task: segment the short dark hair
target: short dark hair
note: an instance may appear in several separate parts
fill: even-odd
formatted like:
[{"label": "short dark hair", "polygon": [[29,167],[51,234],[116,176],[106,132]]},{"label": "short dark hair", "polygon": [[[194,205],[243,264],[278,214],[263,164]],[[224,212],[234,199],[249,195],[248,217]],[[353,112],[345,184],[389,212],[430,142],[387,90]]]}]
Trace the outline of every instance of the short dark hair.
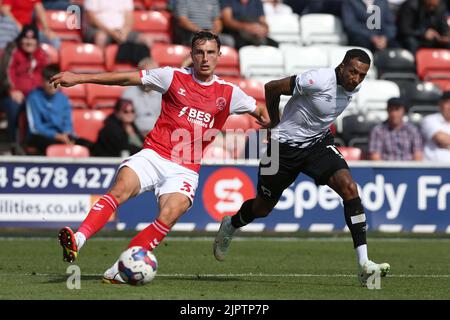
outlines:
[{"label": "short dark hair", "polygon": [[351,49],[347,51],[345,57],[344,56],[343,63],[345,64],[349,62],[353,59],[355,58],[361,62],[370,66],[371,62],[371,58],[369,56],[364,50],[358,49]]},{"label": "short dark hair", "polygon": [[43,68],[42,72],[42,76],[45,80],[49,80],[52,77],[60,72],[60,69],[58,65],[56,64],[50,64]]},{"label": "short dark hair", "polygon": [[203,41],[210,40],[215,40],[217,43],[218,48],[220,51],[221,43],[219,37],[215,34],[209,31],[205,30],[201,30],[201,31],[196,32],[192,39],[191,45],[191,49],[193,50],[196,42],[200,40],[205,40]]}]

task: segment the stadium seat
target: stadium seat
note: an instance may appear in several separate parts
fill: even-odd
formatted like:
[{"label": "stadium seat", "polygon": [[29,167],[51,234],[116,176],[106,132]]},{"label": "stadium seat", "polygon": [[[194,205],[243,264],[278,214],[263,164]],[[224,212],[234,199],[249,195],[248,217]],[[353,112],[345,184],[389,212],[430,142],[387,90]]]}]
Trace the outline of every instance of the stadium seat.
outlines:
[{"label": "stadium seat", "polygon": [[441,89],[437,85],[430,82],[419,82],[412,85],[408,88],[406,95],[407,104],[411,107],[418,106],[437,106],[442,93]]},{"label": "stadium seat", "polygon": [[239,60],[239,55],[236,49],[226,46],[221,46],[221,55],[219,58],[215,73],[220,76],[232,76],[237,77],[240,75]]},{"label": "stadium seat", "polygon": [[408,111],[408,116],[410,121],[414,123],[420,123],[423,117],[430,114],[435,113],[439,111],[439,106],[438,106],[441,95],[442,97],[442,92],[439,87],[435,84],[430,82],[420,82],[416,84],[411,86],[410,86],[406,96],[407,105],[409,106]]},{"label": "stadium seat", "polygon": [[144,1],[150,4],[150,8],[154,10],[164,10],[168,9],[168,4],[169,0],[146,0]]},{"label": "stadium seat", "polygon": [[241,129],[244,131],[252,127],[249,117],[245,114],[240,115],[232,114],[227,119],[223,126],[222,130],[236,130]]},{"label": "stadium seat", "polygon": [[395,97],[400,97],[400,90],[397,84],[391,81],[383,80],[371,80],[369,79],[364,81],[358,94],[357,103],[359,111],[364,114],[369,115],[375,111],[381,111],[386,112],[387,106],[387,102],[390,98]]},{"label": "stadium seat", "polygon": [[122,95],[126,87],[122,86],[108,86],[93,84],[87,84],[86,86],[88,107],[93,108],[113,108],[116,102]]},{"label": "stadium seat", "polygon": [[343,30],[342,24],[339,18],[330,14],[306,14],[300,17],[300,27],[302,43],[305,45],[320,44],[330,44],[345,45],[347,41],[346,36]]},{"label": "stadium seat", "polygon": [[362,151],[360,148],[354,147],[338,146],[337,148],[344,158],[345,160],[350,161],[356,161],[361,160],[362,156]]},{"label": "stadium seat", "polygon": [[104,61],[104,57],[103,50],[96,46],[92,44],[82,43],[79,44],[75,43],[62,43],[60,54],[60,66],[61,70],[67,71],[68,70],[78,72],[85,72],[89,73],[100,72],[105,72]]},{"label": "stadium seat", "polygon": [[416,53],[417,73],[422,80],[430,81],[443,87],[450,79],[450,50],[442,49],[421,49]]},{"label": "stadium seat", "polygon": [[269,27],[269,37],[270,37],[280,43],[284,43],[301,44],[300,29],[300,25],[299,16],[296,14],[286,14],[284,15],[267,15],[266,20]]},{"label": "stadium seat", "polygon": [[[81,42],[82,40],[80,28],[76,28],[76,17],[74,14],[70,14],[66,11],[62,10],[46,10],[46,20],[49,27],[62,41],[68,41]],[[73,29],[69,29],[68,26],[73,26]]]},{"label": "stadium seat", "polygon": [[278,48],[267,46],[245,46],[239,49],[239,54],[241,70],[241,74],[246,78],[254,78],[263,82],[264,83],[274,78],[281,78],[284,74],[284,60],[282,52]]},{"label": "stadium seat", "polygon": [[155,42],[172,43],[171,31],[170,16],[161,12],[157,11],[134,11],[134,21],[133,30],[150,36]]},{"label": "stadium seat", "polygon": [[257,102],[258,103],[265,104],[265,94],[264,85],[260,82],[256,80],[250,79],[241,79],[237,84],[245,93],[254,98]]},{"label": "stadium seat", "polygon": [[406,49],[386,49],[376,52],[374,59],[374,63],[377,68],[378,74],[380,79],[389,80],[394,81],[398,79],[402,80],[409,79],[413,81],[418,80],[416,72],[415,59],[414,55]]},{"label": "stadium seat", "polygon": [[186,46],[171,44],[155,43],[152,48],[151,53],[152,57],[157,64],[162,67],[164,66],[181,67],[182,65],[190,55],[190,48]]},{"label": "stadium seat", "polygon": [[50,145],[46,150],[46,156],[51,157],[67,157],[82,158],[89,157],[90,155],[89,149],[87,147],[79,145],[56,144],[52,145]]},{"label": "stadium seat", "polygon": [[365,79],[377,79],[377,72],[376,68],[373,63],[374,57],[371,51],[365,48],[352,46],[328,46],[324,47],[319,47],[323,51],[327,53],[328,55],[329,67],[334,69],[342,62],[344,58],[347,51],[351,49],[360,49],[366,52],[369,56],[372,62],[371,66],[367,75]]},{"label": "stadium seat", "polygon": [[289,74],[298,74],[310,69],[323,68],[327,68],[329,65],[329,58],[327,52],[320,47],[310,46],[312,47],[290,46],[284,46],[280,49],[283,51],[285,64],[284,65],[285,70],[284,73],[288,75]]},{"label": "stadium seat", "polygon": [[61,87],[61,91],[69,98],[71,105],[74,108],[88,108],[86,88],[86,84],[80,84],[75,86],[69,87]]},{"label": "stadium seat", "polygon": [[372,129],[377,123],[368,121],[365,116],[361,114],[354,114],[343,117],[342,122],[343,128],[341,136],[346,144],[349,145],[350,140],[354,138],[368,137]]},{"label": "stadium seat", "polygon": [[72,112],[73,125],[75,134],[79,137],[84,138],[90,141],[95,142],[97,139],[99,131],[103,128],[104,121],[107,117],[112,111],[112,109],[107,110],[105,109],[99,110],[95,110],[74,109]]},{"label": "stadium seat", "polygon": [[137,70],[137,66],[133,66],[132,64],[128,63],[116,63],[115,61],[117,53],[118,48],[118,44],[111,44],[106,47],[104,54],[105,52],[105,65],[107,70],[110,71],[132,71]]},{"label": "stadium seat", "polygon": [[40,45],[42,50],[46,53],[49,59],[49,63],[52,64],[59,64],[59,54],[58,50],[54,47],[48,44],[43,43]]}]

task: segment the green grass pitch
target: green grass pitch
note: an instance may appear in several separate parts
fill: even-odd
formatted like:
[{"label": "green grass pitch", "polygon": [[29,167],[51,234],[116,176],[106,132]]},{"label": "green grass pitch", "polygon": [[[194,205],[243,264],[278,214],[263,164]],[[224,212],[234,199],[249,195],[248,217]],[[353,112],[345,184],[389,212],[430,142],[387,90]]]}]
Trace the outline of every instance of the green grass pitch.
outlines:
[{"label": "green grass pitch", "polygon": [[20,238],[16,237],[0,237],[0,299],[181,299],[281,299],[285,300],[300,299],[450,299],[450,239],[408,238],[395,239],[369,238],[369,256],[376,262],[388,261],[391,265],[391,274],[381,280],[381,290],[370,290],[359,285],[356,276],[356,259],[350,237],[313,238],[292,238],[248,237],[235,239],[225,262],[217,262],[212,255],[212,240],[211,236],[196,238],[168,237],[155,252],[159,263],[159,269],[155,280],[146,286],[110,285],[101,283],[101,275],[115,260],[128,243],[127,238],[95,238],[90,240],[82,250],[76,263],[81,269],[81,289],[69,290],[66,285],[67,277],[66,268],[70,265],[62,261],[61,249],[55,237]]}]

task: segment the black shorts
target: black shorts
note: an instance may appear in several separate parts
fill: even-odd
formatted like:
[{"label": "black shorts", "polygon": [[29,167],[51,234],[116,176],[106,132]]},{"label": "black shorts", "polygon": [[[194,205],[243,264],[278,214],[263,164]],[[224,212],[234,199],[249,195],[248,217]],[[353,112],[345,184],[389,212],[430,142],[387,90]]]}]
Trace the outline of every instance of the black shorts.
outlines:
[{"label": "black shorts", "polygon": [[[316,185],[326,185],[331,177],[337,170],[349,168],[345,160],[338,150],[334,145],[334,139],[330,133],[322,140],[309,147],[303,148],[293,147],[288,144],[279,142],[279,166],[278,170],[275,174],[261,175],[261,169],[272,165],[271,161],[266,164],[260,163],[258,175],[258,182],[257,191],[259,196],[268,201],[278,201],[284,190],[290,186],[296,179],[299,174],[303,173],[314,179]],[[269,143],[267,155],[270,156],[271,149]]]}]

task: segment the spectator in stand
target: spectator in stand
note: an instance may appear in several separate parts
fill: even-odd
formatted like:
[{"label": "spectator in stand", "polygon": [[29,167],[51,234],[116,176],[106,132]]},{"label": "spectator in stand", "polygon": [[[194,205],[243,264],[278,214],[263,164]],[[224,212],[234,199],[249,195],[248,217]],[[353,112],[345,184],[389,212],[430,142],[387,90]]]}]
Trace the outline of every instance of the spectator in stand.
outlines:
[{"label": "spectator in stand", "polygon": [[11,18],[16,24],[20,31],[24,25],[34,24],[33,17],[33,13],[35,13],[38,20],[42,28],[42,29],[39,33],[39,38],[41,42],[47,43],[53,46],[58,49],[60,48],[60,40],[50,29],[47,23],[47,21],[44,7],[43,6],[41,0],[3,0],[2,4],[1,9],[3,13]]},{"label": "spectator in stand", "polygon": [[23,27],[16,41],[17,47],[10,52],[6,52],[4,57],[5,65],[1,67],[5,69],[6,78],[1,80],[5,81],[3,85],[6,94],[2,97],[0,105],[2,106],[7,114],[8,122],[8,132],[12,143],[15,141],[18,117],[20,111],[23,110],[26,97],[32,90],[42,85],[42,70],[48,63],[48,58],[46,54],[39,46],[38,32],[35,26],[27,25]]},{"label": "spectator in stand", "polygon": [[[396,30],[395,19],[388,5],[387,0],[348,0],[343,2],[342,7],[342,20],[344,28],[348,36],[348,40],[349,45],[367,48],[373,51],[382,50],[387,48],[398,47],[396,40]],[[377,6],[381,15],[379,23],[372,28],[368,24],[372,21],[376,24],[376,20],[370,19],[375,12],[369,8],[372,6]]]},{"label": "spectator in stand", "polygon": [[261,0],[221,0],[222,16],[223,21],[226,32],[230,33],[234,37],[235,43],[235,47],[238,49],[247,45],[266,45],[278,47],[278,43],[274,40],[268,37],[269,28],[265,18],[263,7]]},{"label": "spectator in stand", "polygon": [[299,15],[303,14],[305,9],[309,4],[311,0],[284,0],[284,3],[292,8],[293,12]]},{"label": "spectator in stand", "polygon": [[447,9],[445,3],[440,0],[407,0],[401,7],[398,14],[399,19],[398,24],[399,35],[404,47],[408,50],[415,54],[419,48],[445,48],[450,49],[450,36],[449,27],[447,21]]},{"label": "spectator in stand", "polygon": [[369,143],[369,154],[371,160],[403,160],[409,161],[413,160],[420,161],[423,159],[423,146],[422,138],[418,129],[413,124],[403,122],[406,110],[404,102],[399,98],[392,98],[388,100],[387,110],[388,112],[388,119],[384,122],[374,127],[371,132]]},{"label": "spectator in stand", "polygon": [[43,85],[30,93],[26,100],[26,109],[29,133],[28,133],[27,146],[36,148],[39,155],[45,155],[47,147],[54,144],[77,144],[89,147],[93,144],[88,141],[77,137],[73,131],[70,100],[57,88],[50,84],[49,80],[60,71],[58,65],[48,65],[42,70]]},{"label": "spectator in stand", "polygon": [[234,47],[234,40],[232,36],[225,34],[221,34],[223,27],[220,15],[220,7],[219,0],[177,0],[175,6],[174,14],[177,22],[176,27],[176,42],[183,45],[189,46],[191,45],[191,41],[195,33],[201,30],[209,30],[218,35],[222,44],[229,46]]},{"label": "spectator in stand", "polygon": [[441,112],[427,116],[423,120],[421,126],[422,131],[425,141],[425,146],[424,150],[425,160],[444,162],[450,163],[450,91],[445,91],[439,103]]},{"label": "spectator in stand", "polygon": [[[133,86],[124,91],[122,98],[128,100],[132,101],[135,112],[135,124],[140,132],[144,137],[151,130],[152,130],[160,114],[161,110],[162,97],[161,93],[153,90],[148,86]],[[139,70],[149,70],[157,67],[157,64],[150,58],[145,58],[139,62],[138,67]]]},{"label": "spectator in stand", "polygon": [[[3,51],[11,41],[15,40],[18,34],[19,34],[19,30],[16,24],[10,17],[5,15],[0,11],[0,51],[3,52]],[[0,56],[1,58],[1,53]]]},{"label": "spectator in stand", "polygon": [[134,122],[135,120],[135,112],[133,104],[130,100],[120,99],[116,103],[113,114],[111,114],[105,121],[105,125],[101,130],[97,141],[91,150],[91,154],[95,156],[118,157],[124,157],[130,155],[132,155],[141,150],[144,139]]},{"label": "spectator in stand", "polygon": [[308,0],[305,8],[303,12],[303,14],[317,13],[321,13],[332,14],[339,17],[341,16],[341,13],[342,3],[348,0]]},{"label": "spectator in stand", "polygon": [[389,4],[389,6],[391,10],[394,14],[396,17],[398,11],[401,6],[406,0],[388,0]]},{"label": "spectator in stand", "polygon": [[99,46],[103,47],[112,42],[120,44],[127,42],[143,44],[150,48],[152,44],[153,39],[147,35],[132,31],[133,25],[133,14],[134,6],[132,0],[85,0],[84,7],[88,22],[84,29],[84,34],[86,41],[94,43]]},{"label": "spectator in stand", "polygon": [[284,4],[282,0],[268,0],[264,1],[263,6],[264,12],[266,16],[273,15],[288,15],[293,13],[293,11],[291,7],[285,4]]}]

